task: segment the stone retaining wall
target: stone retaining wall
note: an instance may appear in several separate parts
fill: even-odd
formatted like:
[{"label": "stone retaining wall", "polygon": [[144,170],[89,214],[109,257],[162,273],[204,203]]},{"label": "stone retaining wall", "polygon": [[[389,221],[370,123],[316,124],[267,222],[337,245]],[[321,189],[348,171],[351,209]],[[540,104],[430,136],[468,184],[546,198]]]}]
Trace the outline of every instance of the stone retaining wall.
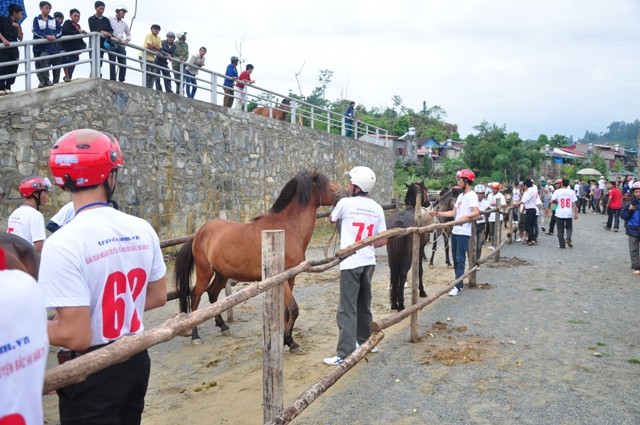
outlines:
[{"label": "stone retaining wall", "polygon": [[[148,220],[163,239],[192,233],[208,219],[224,216],[232,220],[245,221],[268,210],[284,185],[296,172],[304,168],[317,168],[342,185],[347,184],[341,175],[355,165],[367,165],[376,171],[378,182],[372,197],[383,204],[392,199],[394,157],[389,149],[239,111],[131,85],[103,80],[80,80],[5,97],[0,104],[0,231],[5,231],[8,215],[21,203],[16,187],[23,178],[34,174],[50,176],[47,164],[50,145],[60,136],[71,129],[88,127],[112,132],[118,139],[125,159],[125,167],[119,175],[115,199],[123,210]],[[41,209],[47,220],[70,198],[68,194],[56,187],[49,203]]]}]

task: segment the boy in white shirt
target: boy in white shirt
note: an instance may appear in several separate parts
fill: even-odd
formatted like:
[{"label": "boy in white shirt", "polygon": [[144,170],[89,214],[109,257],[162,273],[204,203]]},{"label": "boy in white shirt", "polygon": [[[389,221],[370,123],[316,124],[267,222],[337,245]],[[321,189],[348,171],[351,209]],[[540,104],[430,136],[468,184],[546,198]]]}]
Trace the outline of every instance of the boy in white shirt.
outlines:
[{"label": "boy in white shirt", "polygon": [[[476,221],[476,259],[479,259],[481,256],[481,251],[484,239],[484,234],[486,223],[486,215],[481,214],[480,216],[481,218]],[[486,190],[484,185],[480,184],[475,186],[474,190],[478,197],[478,208],[480,213],[481,213],[491,208],[489,202],[485,197],[485,190]]]},{"label": "boy in white shirt", "polygon": [[7,232],[15,234],[30,242],[35,247],[36,251],[40,253],[46,238],[44,216],[40,213],[39,209],[41,205],[45,205],[48,198],[48,192],[53,189],[51,183],[47,177],[34,176],[26,178],[22,181],[19,187],[19,191],[23,198],[23,205],[14,210],[8,220],[8,225]]},{"label": "boy in white shirt", "polygon": [[[488,197],[487,200],[491,209],[495,208],[499,200],[501,209],[504,210],[506,207],[506,200],[504,196],[500,191],[501,187],[500,183],[492,183],[490,187],[491,188],[491,192]],[[495,231],[496,211],[490,214],[488,221],[489,221],[489,235],[491,244],[488,248],[494,250],[496,245],[495,238]]]}]

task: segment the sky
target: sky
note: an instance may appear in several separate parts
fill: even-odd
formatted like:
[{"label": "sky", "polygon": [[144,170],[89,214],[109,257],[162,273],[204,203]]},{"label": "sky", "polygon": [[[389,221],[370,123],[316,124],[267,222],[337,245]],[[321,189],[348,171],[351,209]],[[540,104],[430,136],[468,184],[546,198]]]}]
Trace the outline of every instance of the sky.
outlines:
[{"label": "sky", "polygon": [[[640,0],[397,0],[393,1],[367,0],[306,2],[285,0],[234,3],[206,0],[190,0],[184,3],[164,0],[141,1],[132,27],[133,43],[141,45],[152,23],[161,24],[163,39],[167,31],[186,32],[192,54],[200,45],[208,48],[206,67],[223,73],[231,55],[238,55],[237,47],[241,45],[242,59],[255,66],[253,76],[259,86],[284,94],[291,90],[299,94],[296,72],[303,95],[309,95],[318,84],[318,75],[321,68],[335,72],[326,94],[327,100],[350,99],[369,108],[393,107],[393,95],[401,96],[404,107],[420,111],[424,100],[428,107],[439,105],[447,111],[446,121],[457,124],[462,137],[474,132],[473,127],[485,120],[518,132],[523,139],[536,139],[540,134],[582,137],[587,129],[600,134],[613,121],[631,122],[640,118]],[[87,18],[93,13],[93,1],[52,0],[53,10],[61,10],[67,16],[70,8],[77,7],[82,13],[80,24],[88,30]],[[106,13],[110,17],[120,3],[128,8],[127,21],[131,22],[136,2],[122,0],[119,4],[107,2]],[[37,2],[28,0],[26,6],[29,17],[23,24],[28,39],[32,18],[39,12]]]}]

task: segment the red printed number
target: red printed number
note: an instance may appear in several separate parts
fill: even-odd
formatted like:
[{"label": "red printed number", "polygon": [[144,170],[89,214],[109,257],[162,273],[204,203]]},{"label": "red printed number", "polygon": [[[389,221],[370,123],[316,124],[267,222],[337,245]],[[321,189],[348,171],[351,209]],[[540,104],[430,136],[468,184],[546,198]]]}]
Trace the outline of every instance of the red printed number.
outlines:
[{"label": "red printed number", "polygon": [[0,418],[0,425],[26,425],[26,422],[24,418],[21,414],[9,414],[9,415],[1,417]]},{"label": "red printed number", "polygon": [[560,198],[560,208],[571,208],[571,202],[570,198]]},{"label": "red printed number", "polygon": [[[123,272],[115,272],[109,275],[106,282],[103,295],[102,307],[103,333],[104,338],[113,339],[120,337],[124,322],[127,300],[132,306],[142,291],[146,283],[146,272],[140,268],[134,268],[125,275]],[[135,332],[139,329],[141,323],[136,310],[134,308],[129,331]],[[126,291],[128,286],[130,291]]]},{"label": "red printed number", "polygon": [[[365,223],[359,222],[353,222],[352,225],[356,227],[357,227],[358,231],[356,237],[355,242],[357,242],[363,239],[363,235],[365,228]],[[374,226],[375,225],[371,224],[368,226],[366,226],[367,232],[367,236],[365,237],[371,237],[373,234]]]},{"label": "red printed number", "polygon": [[11,227],[7,229],[8,234],[9,233],[13,233],[14,232],[14,228]]}]

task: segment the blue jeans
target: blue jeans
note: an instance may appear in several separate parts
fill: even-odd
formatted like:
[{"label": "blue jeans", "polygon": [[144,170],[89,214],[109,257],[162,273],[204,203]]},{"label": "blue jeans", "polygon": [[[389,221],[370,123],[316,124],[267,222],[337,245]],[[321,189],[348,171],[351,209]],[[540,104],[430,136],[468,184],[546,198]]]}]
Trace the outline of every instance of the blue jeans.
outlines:
[{"label": "blue jeans", "polygon": [[[463,275],[465,271],[466,263],[466,258],[469,245],[470,236],[462,235],[452,234],[451,239],[451,246],[454,265],[454,271],[456,279]],[[456,284],[457,289],[462,289],[464,285],[462,280],[460,283]]]},{"label": "blue jeans", "polygon": [[184,76],[185,82],[185,89],[186,93],[189,98],[194,98],[197,89],[197,85],[196,81],[195,76],[191,71],[185,70],[185,78]]}]

